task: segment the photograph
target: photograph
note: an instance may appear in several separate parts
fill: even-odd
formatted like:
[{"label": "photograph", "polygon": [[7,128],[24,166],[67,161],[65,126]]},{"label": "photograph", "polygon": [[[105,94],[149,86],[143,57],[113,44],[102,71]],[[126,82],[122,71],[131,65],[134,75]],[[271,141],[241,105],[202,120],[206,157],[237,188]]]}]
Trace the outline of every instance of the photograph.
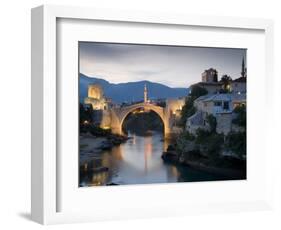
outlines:
[{"label": "photograph", "polygon": [[79,156],[79,187],[170,183],[239,180],[247,180],[247,111],[247,49],[227,47],[203,47],[170,45],[114,43],[87,41],[78,41],[78,74],[77,72],[79,107],[79,134],[78,138],[79,146],[78,152]]}]

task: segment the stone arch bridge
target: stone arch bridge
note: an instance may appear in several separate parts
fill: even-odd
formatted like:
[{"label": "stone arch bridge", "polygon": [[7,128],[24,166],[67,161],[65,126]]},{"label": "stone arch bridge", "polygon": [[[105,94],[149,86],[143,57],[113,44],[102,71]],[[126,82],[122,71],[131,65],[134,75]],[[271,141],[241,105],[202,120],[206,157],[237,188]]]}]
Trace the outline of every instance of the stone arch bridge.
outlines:
[{"label": "stone arch bridge", "polygon": [[165,107],[161,107],[151,103],[145,102],[141,102],[143,103],[139,103],[121,107],[117,108],[114,108],[114,107],[104,111],[102,120],[101,125],[102,129],[106,127],[111,129],[112,133],[119,134],[123,134],[122,127],[124,121],[129,114],[134,111],[140,109],[149,110],[153,111],[159,116],[163,123],[164,129],[164,136],[166,137],[175,132],[176,127],[175,126],[175,119],[177,115],[176,111],[177,112],[179,113],[181,108],[182,104],[179,106],[180,108],[172,108],[169,104]]},{"label": "stone arch bridge", "polygon": [[110,128],[114,134],[123,134],[122,130],[122,126],[125,119],[130,113],[138,109],[143,109],[147,111],[151,110],[155,112],[161,119],[163,123],[164,127],[164,136],[166,137],[173,133],[178,132],[179,128],[176,125],[178,118],[179,120],[181,109],[185,102],[185,98],[171,99],[166,99],[165,103],[165,107],[161,107],[154,104],[150,102],[147,97],[147,89],[145,84],[144,89],[144,101],[140,103],[133,104],[126,106],[118,107],[109,103],[103,95],[103,90],[101,86],[97,84],[89,84],[88,87],[88,96],[84,100],[84,104],[91,104],[94,111],[95,120],[101,128]]},{"label": "stone arch bridge", "polygon": [[125,119],[130,113],[138,109],[151,110],[155,112],[161,119],[163,123],[164,127],[164,133],[165,135],[170,133],[169,116],[169,115],[165,109],[165,108],[153,104],[147,103],[137,103],[139,104],[135,104],[119,108],[115,108],[111,109],[111,128],[112,132],[118,134],[122,134],[122,126]]}]

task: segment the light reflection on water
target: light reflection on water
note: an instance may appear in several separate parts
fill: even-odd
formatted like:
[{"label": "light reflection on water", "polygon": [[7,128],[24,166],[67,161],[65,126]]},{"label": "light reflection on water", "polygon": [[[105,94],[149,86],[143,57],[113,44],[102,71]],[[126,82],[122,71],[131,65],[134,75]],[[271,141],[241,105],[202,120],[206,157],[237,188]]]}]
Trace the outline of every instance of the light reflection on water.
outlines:
[{"label": "light reflection on water", "polygon": [[163,140],[163,134],[155,132],[153,135],[147,136],[138,136],[135,134],[129,134],[130,139],[126,142],[118,146],[113,147],[112,149],[101,153],[101,158],[95,158],[84,167],[92,167],[96,168],[103,167],[107,167],[108,171],[85,173],[80,171],[80,186],[96,186],[114,183],[115,184],[136,184],[159,183],[191,181],[214,180],[214,176],[185,167],[176,166],[167,164],[164,163],[161,157],[162,153],[167,147],[169,143],[167,140]]}]

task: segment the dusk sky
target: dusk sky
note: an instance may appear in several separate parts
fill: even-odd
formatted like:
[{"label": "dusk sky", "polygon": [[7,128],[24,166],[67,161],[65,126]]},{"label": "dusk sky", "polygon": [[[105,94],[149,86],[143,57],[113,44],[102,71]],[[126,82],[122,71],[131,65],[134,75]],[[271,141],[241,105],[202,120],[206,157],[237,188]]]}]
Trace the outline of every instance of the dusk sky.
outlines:
[{"label": "dusk sky", "polygon": [[242,58],[244,57],[246,62],[246,49],[210,48],[179,46],[138,45],[126,44],[102,43],[88,42],[79,42],[80,62],[80,72],[88,76],[96,77],[104,79],[112,83],[118,83],[131,82],[145,80],[164,84],[171,87],[188,87],[192,84],[201,81],[201,74],[205,69],[212,68],[217,69],[219,77],[224,74],[230,75],[234,79],[240,77]]}]

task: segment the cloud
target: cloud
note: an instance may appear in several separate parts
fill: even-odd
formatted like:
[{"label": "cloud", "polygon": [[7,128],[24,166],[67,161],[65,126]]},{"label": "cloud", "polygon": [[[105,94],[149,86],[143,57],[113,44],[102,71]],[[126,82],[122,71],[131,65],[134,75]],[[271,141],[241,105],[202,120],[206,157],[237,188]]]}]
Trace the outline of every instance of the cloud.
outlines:
[{"label": "cloud", "polygon": [[240,75],[242,58],[246,56],[246,49],[214,48],[189,47],[150,45],[122,44],[106,43],[84,42],[79,42],[80,58],[80,72],[90,76],[98,76],[114,83],[138,81],[141,80],[148,80],[157,82],[174,87],[187,87],[192,84],[201,80],[201,74],[204,70],[212,67],[217,69],[220,75],[227,74],[236,79]]}]

